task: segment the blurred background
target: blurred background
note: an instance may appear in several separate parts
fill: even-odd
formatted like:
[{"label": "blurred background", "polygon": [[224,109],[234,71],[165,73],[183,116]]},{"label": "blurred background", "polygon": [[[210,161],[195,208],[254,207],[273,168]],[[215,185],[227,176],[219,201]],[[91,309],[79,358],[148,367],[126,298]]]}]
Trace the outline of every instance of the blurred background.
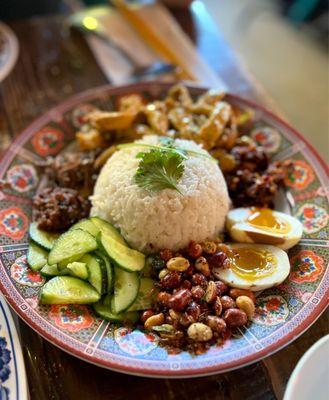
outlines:
[{"label": "blurred background", "polygon": [[[309,139],[327,161],[329,160],[329,122],[328,113],[329,107],[328,90],[329,86],[328,63],[328,0],[194,0],[163,0],[168,6],[176,8],[193,7],[193,11],[201,14],[208,11],[223,36],[241,58],[246,67],[272,98],[283,115],[305,136]],[[29,0],[0,0],[0,19],[6,20],[24,18],[34,15],[54,13],[65,10],[66,5],[77,0]],[[107,1],[85,0],[88,5],[107,4]]]},{"label": "blurred background", "polygon": [[311,0],[203,0],[202,4],[210,13],[228,42],[241,56],[247,67],[277,104],[285,116],[317,149],[329,162],[329,98],[328,39],[328,2]]}]

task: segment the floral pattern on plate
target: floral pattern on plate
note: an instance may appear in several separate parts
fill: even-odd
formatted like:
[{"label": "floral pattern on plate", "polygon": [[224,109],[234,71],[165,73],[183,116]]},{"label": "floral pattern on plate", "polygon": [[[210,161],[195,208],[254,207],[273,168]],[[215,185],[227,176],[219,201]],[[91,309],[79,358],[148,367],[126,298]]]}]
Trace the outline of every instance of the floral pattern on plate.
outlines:
[{"label": "floral pattern on plate", "polygon": [[282,296],[274,295],[263,297],[258,298],[256,304],[256,311],[252,321],[258,324],[263,325],[274,326],[283,323],[287,318],[289,314],[289,309],[287,303]]},{"label": "floral pattern on plate", "polygon": [[56,155],[63,145],[63,141],[64,137],[63,132],[50,126],[46,126],[40,130],[34,135],[32,140],[32,144],[38,154],[42,156]]},{"label": "floral pattern on plate", "polygon": [[23,211],[19,208],[15,206],[7,208],[0,211],[0,234],[3,234],[15,240],[19,240],[23,238],[27,230],[28,224],[28,220],[26,216]]},{"label": "floral pattern on plate", "polygon": [[296,189],[301,190],[307,188],[311,182],[313,182],[314,178],[314,174],[312,169],[310,165],[306,162],[302,160],[292,160],[293,164],[293,167],[285,180],[286,185]]},{"label": "floral pattern on plate", "polygon": [[70,332],[77,332],[83,329],[89,328],[93,325],[94,319],[90,313],[88,307],[83,305],[51,305],[48,314],[49,318],[55,323],[55,325]]},{"label": "floral pattern on plate", "polygon": [[11,188],[20,193],[27,192],[36,187],[38,180],[37,174],[35,169],[32,165],[28,164],[19,164],[21,165],[16,165],[9,169],[7,173],[7,179],[11,186]]},{"label": "floral pattern on plate", "polygon": [[19,284],[25,286],[34,287],[38,287],[42,286],[45,282],[45,278],[41,276],[39,272],[33,270],[29,267],[27,262],[26,255],[22,255],[24,256],[19,257],[11,267],[10,272],[11,270],[11,277]]},{"label": "floral pattern on plate", "polygon": [[79,128],[86,123],[85,117],[86,113],[90,112],[96,109],[96,108],[93,104],[89,103],[82,103],[72,111],[71,120],[72,123],[75,128]]},{"label": "floral pattern on plate", "polygon": [[317,280],[322,274],[324,269],[324,261],[322,257],[318,256],[312,251],[307,250],[303,250],[300,252],[290,260],[292,270],[290,274],[290,280],[297,283],[306,282],[313,282]]},{"label": "floral pattern on plate", "polygon": [[255,140],[257,144],[264,147],[266,152],[270,154],[276,153],[278,150],[280,146],[281,142],[281,136],[278,130],[268,126],[264,126],[262,127],[258,127],[254,129],[251,133],[251,137]]},{"label": "floral pattern on plate", "polygon": [[321,230],[327,225],[329,218],[328,212],[324,208],[312,203],[306,203],[301,206],[297,211],[296,215],[298,219],[302,222],[303,226],[304,232],[308,234],[315,233]]},{"label": "floral pattern on plate", "polygon": [[120,327],[114,331],[114,338],[116,342],[123,351],[131,355],[143,355],[148,353],[157,347],[157,336],[150,334],[145,334],[137,329],[133,330],[124,327]]}]

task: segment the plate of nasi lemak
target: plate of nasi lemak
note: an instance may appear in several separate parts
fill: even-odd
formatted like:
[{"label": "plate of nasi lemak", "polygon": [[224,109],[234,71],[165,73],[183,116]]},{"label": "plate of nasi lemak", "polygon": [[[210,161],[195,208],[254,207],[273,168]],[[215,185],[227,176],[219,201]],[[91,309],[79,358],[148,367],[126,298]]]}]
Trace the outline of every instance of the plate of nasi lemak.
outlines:
[{"label": "plate of nasi lemak", "polygon": [[148,82],[119,87],[99,87],[70,98],[41,116],[22,132],[2,158],[0,167],[2,198],[0,213],[0,287],[10,304],[21,318],[46,339],[79,358],[116,371],[145,376],[180,377],[199,376],[235,369],[264,358],[285,346],[305,331],[320,315],[327,305],[328,289],[328,167],[305,139],[285,122],[262,107],[237,96],[203,88],[178,84]]}]

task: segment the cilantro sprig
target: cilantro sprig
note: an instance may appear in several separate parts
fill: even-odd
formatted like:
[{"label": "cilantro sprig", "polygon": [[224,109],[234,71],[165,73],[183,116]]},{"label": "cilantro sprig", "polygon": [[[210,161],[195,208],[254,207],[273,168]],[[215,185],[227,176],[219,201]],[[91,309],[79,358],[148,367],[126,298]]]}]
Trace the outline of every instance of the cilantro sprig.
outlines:
[{"label": "cilantro sprig", "polygon": [[139,152],[136,157],[140,159],[139,166],[134,177],[134,179],[137,185],[151,192],[158,192],[164,189],[172,189],[177,191],[182,194],[177,185],[179,180],[182,176],[184,171],[184,166],[183,162],[186,157],[173,149],[170,151],[159,148],[157,149],[152,149],[148,152]]}]

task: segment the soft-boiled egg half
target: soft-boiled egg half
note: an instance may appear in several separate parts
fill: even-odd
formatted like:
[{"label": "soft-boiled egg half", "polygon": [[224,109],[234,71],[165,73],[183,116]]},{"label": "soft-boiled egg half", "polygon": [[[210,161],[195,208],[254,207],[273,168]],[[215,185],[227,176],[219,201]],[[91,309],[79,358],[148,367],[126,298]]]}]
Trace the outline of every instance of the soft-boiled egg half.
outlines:
[{"label": "soft-boiled egg half", "polygon": [[239,208],[229,211],[226,222],[227,229],[232,239],[238,242],[247,243],[254,243],[271,244],[286,250],[294,246],[302,238],[303,228],[301,222],[296,218],[281,212],[276,211],[266,208],[260,208],[253,207],[249,208]]},{"label": "soft-boiled egg half", "polygon": [[275,246],[260,244],[251,244],[233,243],[228,245],[228,250],[227,254],[228,258],[227,268],[219,268],[215,270],[216,277],[232,287],[257,291],[278,285],[286,279],[290,271],[290,263],[286,252]]}]

